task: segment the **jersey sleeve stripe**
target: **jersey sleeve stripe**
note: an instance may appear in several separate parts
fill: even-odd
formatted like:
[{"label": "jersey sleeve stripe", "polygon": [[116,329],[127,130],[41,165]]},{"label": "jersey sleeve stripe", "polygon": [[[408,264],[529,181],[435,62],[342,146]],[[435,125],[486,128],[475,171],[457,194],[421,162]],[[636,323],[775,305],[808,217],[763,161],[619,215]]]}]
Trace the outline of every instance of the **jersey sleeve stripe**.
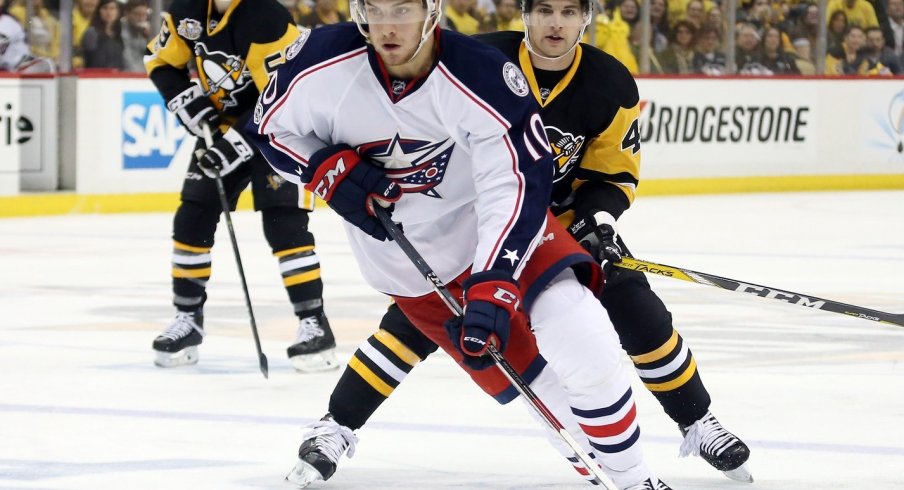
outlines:
[{"label": "jersey sleeve stripe", "polygon": [[483,270],[489,270],[495,262],[506,239],[520,216],[524,198],[524,186],[525,188],[524,178],[518,168],[517,155],[511,143],[509,136],[505,135],[503,138],[510,155],[512,163],[512,170],[518,181],[518,190],[515,208],[488,257],[487,261],[484,265]]},{"label": "jersey sleeve stripe", "polygon": [[298,163],[305,165],[307,165],[308,161],[300,155],[291,150],[289,147],[279,142],[274,134],[270,134],[269,137],[271,146],[285,154],[291,158]]},{"label": "jersey sleeve stripe", "polygon": [[260,125],[258,130],[260,134],[266,134],[266,127],[272,117],[285,102],[298,82],[305,77],[319,70],[356,57],[367,53],[367,48],[363,47],[339,57],[333,58],[320,63],[300,72],[293,78],[285,92],[280,97],[266,112]]},{"label": "jersey sleeve stripe", "polygon": [[475,94],[464,86],[464,84],[451,74],[441,62],[437,67],[444,76],[449,79],[452,84],[469,98],[476,104],[496,119],[506,130],[510,129],[511,125],[503,116],[493,109],[491,105],[485,102]]}]

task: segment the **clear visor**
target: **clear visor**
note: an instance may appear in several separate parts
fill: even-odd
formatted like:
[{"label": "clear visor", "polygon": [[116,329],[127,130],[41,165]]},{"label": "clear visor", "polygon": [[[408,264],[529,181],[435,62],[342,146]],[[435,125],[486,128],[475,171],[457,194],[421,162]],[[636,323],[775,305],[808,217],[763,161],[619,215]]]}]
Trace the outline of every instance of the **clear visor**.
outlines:
[{"label": "clear visor", "polygon": [[523,19],[526,25],[533,27],[583,27],[590,23],[590,13],[585,11],[578,7],[568,7],[557,10],[543,5],[539,5],[529,12],[523,15]]},{"label": "clear visor", "polygon": [[427,17],[427,10],[420,1],[406,1],[402,2],[384,1],[372,3],[366,0],[353,1],[352,12],[357,23],[364,24],[423,24]]}]

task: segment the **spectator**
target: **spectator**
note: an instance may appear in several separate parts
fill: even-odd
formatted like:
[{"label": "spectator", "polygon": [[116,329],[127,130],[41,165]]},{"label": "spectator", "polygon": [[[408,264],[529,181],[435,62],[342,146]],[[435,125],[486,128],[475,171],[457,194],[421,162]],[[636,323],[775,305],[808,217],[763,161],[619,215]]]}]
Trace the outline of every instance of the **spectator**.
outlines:
[{"label": "spectator", "polygon": [[99,4],[99,0],[75,0],[75,7],[73,11],[73,47],[77,49],[81,46],[81,41],[85,31],[90,27],[91,23]]},{"label": "spectator", "polygon": [[299,26],[301,26],[301,20],[312,12],[312,9],[307,0],[295,0],[294,3],[290,1],[288,5],[285,5],[290,12],[295,23]]},{"label": "spectator", "polygon": [[521,13],[516,0],[494,0],[495,11],[488,15],[481,29],[483,32],[504,31],[524,31],[525,27],[521,18]]},{"label": "spectator", "polygon": [[[816,4],[807,4],[803,13],[797,19],[790,31],[791,36],[795,42],[801,38],[807,38],[810,47],[815,46],[818,38],[819,22],[820,19],[819,8]],[[904,0],[893,0],[902,2],[904,5]]]},{"label": "spectator", "polygon": [[900,60],[893,50],[886,46],[884,37],[881,29],[877,27],[867,28],[865,33],[866,39],[866,48],[864,48],[863,53],[872,65],[877,65],[881,64],[888,68],[891,73],[895,75],[901,74],[902,70]]},{"label": "spectator", "polygon": [[692,63],[694,72],[705,75],[712,76],[724,75],[727,71],[726,55],[718,49],[719,41],[719,33],[716,27],[709,24],[705,24],[697,33],[697,38],[696,49]]},{"label": "spectator", "polygon": [[639,8],[636,0],[622,0],[622,1],[618,9],[622,20],[632,27],[639,22]]},{"label": "spectator", "polygon": [[653,48],[656,53],[660,53],[668,47],[668,34],[670,31],[670,25],[669,25],[667,0],[652,0],[650,4],[650,12],[652,32],[652,38]]},{"label": "spectator", "polygon": [[[631,28],[630,47],[632,55],[635,60],[640,60],[641,56],[642,37],[641,32],[641,27],[640,23],[636,23]],[[649,71],[645,72],[647,74],[666,74],[659,60],[655,49],[651,49],[649,54],[650,62]],[[651,38],[651,48],[653,48],[652,43],[656,42]]]},{"label": "spectator", "polygon": [[841,11],[845,13],[848,25],[858,26],[864,29],[871,27],[878,27],[879,23],[873,6],[866,0],[829,0],[827,6],[827,11],[830,20],[835,11]]},{"label": "spectator", "polygon": [[349,19],[337,10],[337,0],[315,0],[314,9],[307,15],[301,18],[298,23],[300,26],[312,29],[326,25],[334,24],[347,21]]},{"label": "spectator", "polygon": [[111,68],[120,70],[124,68],[123,52],[124,48],[122,33],[121,8],[118,0],[101,0],[95,12],[91,25],[84,33],[81,46],[86,68]]},{"label": "spectator", "polygon": [[43,0],[32,0],[33,14],[30,22],[26,22],[26,8],[21,0],[9,7],[9,14],[16,18],[22,26],[28,29],[28,40],[32,56],[48,58],[55,61],[58,59],[60,50],[60,28],[58,19],[44,6]]},{"label": "spectator", "polygon": [[776,27],[772,26],[765,29],[763,37],[762,50],[762,64],[774,74],[781,75],[799,75],[800,73],[794,60],[793,56],[785,52],[782,42],[782,32]]},{"label": "spectator", "polygon": [[800,37],[793,41],[795,64],[802,75],[816,75],[816,68],[813,62],[812,46],[808,38],[804,37]]},{"label": "spectator", "polygon": [[125,12],[124,17],[125,21],[122,25],[121,35],[123,44],[123,53],[124,71],[131,72],[146,72],[143,59],[150,36],[149,11],[147,0],[128,0],[124,8]]},{"label": "spectator", "polygon": [[828,22],[827,31],[827,51],[836,51],[841,49],[844,39],[845,34],[848,30],[848,25],[847,16],[842,10],[836,10],[831,16]]},{"label": "spectator", "polygon": [[16,71],[20,64],[26,61],[31,57],[26,39],[25,33],[22,27],[14,17],[8,14],[6,0],[0,0],[0,72],[12,71]]},{"label": "spectator", "polygon": [[685,14],[684,19],[688,21],[693,25],[695,29],[699,29],[702,26],[706,16],[704,8],[704,4],[702,0],[690,0],[687,4],[687,8]]},{"label": "spectator", "polygon": [[[669,0],[667,4],[668,6],[667,12],[669,20],[673,23],[673,28],[675,23],[680,20],[686,19],[687,7],[691,0]],[[717,5],[711,0],[703,0],[704,6],[703,13],[707,12]]]},{"label": "spectator", "polygon": [[744,75],[770,75],[773,73],[762,64],[762,59],[760,45],[761,38],[754,25],[747,23],[741,23],[737,30],[736,39],[736,62],[738,69],[738,73]]},{"label": "spectator", "polygon": [[476,0],[448,0],[447,4],[444,10],[444,16],[449,29],[457,31],[463,34],[470,35],[477,34],[480,30],[481,21],[474,15]]},{"label": "spectator", "polygon": [[887,16],[882,23],[883,32],[887,46],[891,48],[898,57],[904,54],[904,0],[888,0],[887,7]]},{"label": "spectator", "polygon": [[676,74],[690,74],[694,72],[693,68],[694,46],[697,27],[691,22],[687,20],[680,20],[674,25],[672,41],[669,46],[659,57],[665,73]]},{"label": "spectator", "polygon": [[865,35],[863,29],[858,26],[851,26],[845,35],[844,40],[840,48],[829,52],[826,58],[825,75],[869,75],[890,74],[890,70],[879,63],[870,62],[862,50],[865,45]]},{"label": "spectator", "polygon": [[[619,60],[633,74],[639,73],[637,59],[631,51],[631,28],[621,17],[620,11],[616,9],[610,19],[603,11],[597,15],[595,23],[596,35],[595,46]],[[589,42],[589,32],[584,37],[584,42]]]},{"label": "spectator", "polygon": [[727,32],[727,26],[724,14],[720,7],[718,6],[711,9],[706,13],[704,25],[709,24],[708,25],[716,30],[718,42],[721,44],[724,33]]}]

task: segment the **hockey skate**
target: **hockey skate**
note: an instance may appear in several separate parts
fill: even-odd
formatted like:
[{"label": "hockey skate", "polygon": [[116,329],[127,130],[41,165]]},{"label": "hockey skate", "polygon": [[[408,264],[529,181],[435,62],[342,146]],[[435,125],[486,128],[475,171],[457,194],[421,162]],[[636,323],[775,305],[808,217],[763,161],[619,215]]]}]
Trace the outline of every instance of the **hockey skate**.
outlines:
[{"label": "hockey skate", "polygon": [[752,483],[754,479],[745,464],[749,457],[750,453],[748,446],[730,432],[725,429],[711,413],[707,412],[702,418],[690,426],[680,428],[685,438],[680,448],[680,456],[698,455],[715,468],[723,472],[728,478],[738,481]]},{"label": "hockey skate", "polygon": [[296,370],[303,372],[316,372],[333,370],[339,367],[335,352],[336,343],[328,321],[324,314],[320,314],[303,318],[300,320],[295,343],[286,349],[288,356]]},{"label": "hockey skate", "polygon": [[652,478],[644,481],[635,485],[631,486],[624,490],[673,490],[672,488],[660,480]]},{"label": "hockey skate", "polygon": [[163,333],[156,338],[153,343],[153,348],[156,352],[155,366],[163,367],[172,367],[197,364],[199,358],[197,346],[201,344],[205,334],[203,328],[203,313],[200,309],[194,312],[179,311],[173,320]]},{"label": "hockey skate", "polygon": [[358,439],[350,428],[340,425],[333,420],[331,415],[327,414],[322,419],[307,426],[310,430],[299,449],[298,455],[299,459],[292,471],[286,476],[286,480],[296,485],[296,488],[304,488],[317,481],[326,481],[335,473],[339,459],[347,452],[350,459],[353,455]]}]

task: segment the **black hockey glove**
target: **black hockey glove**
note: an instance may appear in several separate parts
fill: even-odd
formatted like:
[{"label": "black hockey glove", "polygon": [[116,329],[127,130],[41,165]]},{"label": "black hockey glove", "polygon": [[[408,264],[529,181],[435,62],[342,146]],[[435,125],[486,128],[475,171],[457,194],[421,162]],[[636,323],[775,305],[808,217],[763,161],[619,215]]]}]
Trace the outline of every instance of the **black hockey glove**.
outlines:
[{"label": "black hockey glove", "polygon": [[445,322],[444,326],[453,344],[464,355],[463,364],[475,370],[486,369],[494,364],[493,358],[486,356],[489,344],[493,344],[500,352],[504,351],[509,338],[511,323],[516,317],[524,315],[521,305],[521,293],[515,281],[505,273],[494,271],[484,271],[471,276],[463,282],[465,304],[464,317],[456,316]]},{"label": "black hockey glove", "polygon": [[593,211],[587,215],[577,217],[568,228],[569,232],[581,246],[591,254],[603,268],[605,276],[609,277],[614,263],[621,262],[623,255],[623,251],[617,242],[618,236],[615,217],[604,211]]},{"label": "black hockey glove", "polygon": [[314,193],[329,204],[329,206],[346,220],[377,240],[384,241],[391,239],[374,213],[374,201],[391,211],[394,203],[402,197],[402,191],[398,184],[386,177],[385,173],[377,166],[360,158],[356,151],[348,145],[341,144],[326,147],[314,153],[309,160],[307,167],[302,170],[301,179],[305,184],[305,189]]},{"label": "black hockey glove", "polygon": [[233,171],[241,164],[253,158],[253,151],[251,146],[237,130],[231,128],[213,143],[199,158],[198,164],[202,171],[209,177],[213,178],[215,175],[212,169],[218,169],[221,177],[225,176]]},{"label": "black hockey glove", "polygon": [[181,122],[190,133],[199,138],[203,137],[202,123],[206,122],[212,130],[216,131],[222,121],[220,115],[208,97],[203,95],[201,88],[197,85],[193,85],[176,96],[167,103],[167,108],[177,116]]}]

